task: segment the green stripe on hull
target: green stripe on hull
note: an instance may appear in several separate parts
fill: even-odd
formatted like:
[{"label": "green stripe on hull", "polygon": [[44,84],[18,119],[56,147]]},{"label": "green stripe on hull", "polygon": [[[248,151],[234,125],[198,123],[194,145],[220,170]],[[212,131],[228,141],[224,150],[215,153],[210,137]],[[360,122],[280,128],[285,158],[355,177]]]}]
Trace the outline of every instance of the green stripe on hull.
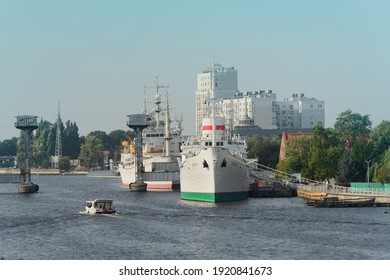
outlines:
[{"label": "green stripe on hull", "polygon": [[185,200],[200,201],[216,203],[219,202],[223,202],[248,199],[247,198],[249,197],[249,193],[245,191],[243,192],[238,192],[216,193],[199,193],[185,192],[181,192],[181,199]]}]

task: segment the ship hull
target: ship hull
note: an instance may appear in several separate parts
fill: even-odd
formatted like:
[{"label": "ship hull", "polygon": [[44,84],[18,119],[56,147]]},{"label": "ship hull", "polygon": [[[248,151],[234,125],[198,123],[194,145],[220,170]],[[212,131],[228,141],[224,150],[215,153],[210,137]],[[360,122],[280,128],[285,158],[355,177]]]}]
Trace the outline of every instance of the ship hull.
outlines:
[{"label": "ship hull", "polygon": [[213,203],[230,201],[247,199],[249,196],[249,170],[243,159],[230,153],[228,149],[219,147],[210,147],[201,149],[197,155],[186,158],[180,170],[181,198],[185,200],[204,201]]},{"label": "ship hull", "polygon": [[[174,191],[180,189],[180,185],[179,168],[176,159],[167,157],[162,157],[158,156],[152,158],[144,159],[145,172],[142,174],[143,180],[147,185],[147,191]],[[135,182],[135,173],[134,164],[129,164],[125,166],[120,165],[119,170],[122,182],[123,185],[128,187],[130,183]],[[153,170],[158,167],[161,170]]]}]

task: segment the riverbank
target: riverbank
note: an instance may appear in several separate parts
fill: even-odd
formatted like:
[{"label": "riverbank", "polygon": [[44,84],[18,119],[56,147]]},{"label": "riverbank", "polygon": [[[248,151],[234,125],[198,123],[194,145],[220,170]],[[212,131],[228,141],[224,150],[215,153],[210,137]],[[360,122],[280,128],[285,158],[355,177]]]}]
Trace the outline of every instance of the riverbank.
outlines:
[{"label": "riverbank", "polygon": [[[62,172],[58,169],[31,169],[31,175],[85,175],[89,172],[85,171],[76,171]],[[17,174],[15,175],[21,174],[20,169],[2,168],[0,170],[0,174]]]}]

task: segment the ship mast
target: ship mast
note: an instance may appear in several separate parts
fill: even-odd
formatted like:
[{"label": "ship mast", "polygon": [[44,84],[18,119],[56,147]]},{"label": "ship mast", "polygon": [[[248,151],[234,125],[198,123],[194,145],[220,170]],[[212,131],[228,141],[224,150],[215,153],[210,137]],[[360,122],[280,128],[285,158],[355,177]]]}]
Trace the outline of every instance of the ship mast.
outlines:
[{"label": "ship mast", "polygon": [[165,122],[165,133],[164,137],[165,145],[165,156],[168,157],[170,156],[171,144],[171,140],[172,138],[170,134],[170,130],[169,125],[170,127],[169,111],[168,94],[166,94],[166,103]]},{"label": "ship mast", "polygon": [[177,118],[176,111],[175,113],[175,117],[176,127],[176,131],[180,134],[181,134],[183,129],[182,128],[183,116],[182,112],[181,115],[180,119]]},{"label": "ship mast", "polygon": [[214,65],[214,59],[212,60],[211,79],[211,106],[212,130],[212,147],[215,147],[216,145],[215,136],[216,138],[215,129],[215,94],[214,90],[215,84],[214,70],[215,72]]},{"label": "ship mast", "polygon": [[146,116],[147,114],[147,107],[146,92],[146,87],[144,84],[144,108],[143,112]]},{"label": "ship mast", "polygon": [[160,108],[161,101],[160,99],[161,95],[159,93],[159,88],[157,79],[157,75],[156,78],[156,88],[155,103],[156,121],[156,128],[157,130],[160,126],[160,118],[161,106]]},{"label": "ship mast", "polygon": [[158,82],[158,76],[156,76],[156,86],[155,103],[155,107],[154,111],[155,111],[157,115],[156,118],[156,129],[160,128],[160,123],[161,125],[160,118],[160,114],[162,110],[160,106],[161,102],[161,96],[159,92],[159,89],[162,88],[167,88],[170,86],[159,85]]}]

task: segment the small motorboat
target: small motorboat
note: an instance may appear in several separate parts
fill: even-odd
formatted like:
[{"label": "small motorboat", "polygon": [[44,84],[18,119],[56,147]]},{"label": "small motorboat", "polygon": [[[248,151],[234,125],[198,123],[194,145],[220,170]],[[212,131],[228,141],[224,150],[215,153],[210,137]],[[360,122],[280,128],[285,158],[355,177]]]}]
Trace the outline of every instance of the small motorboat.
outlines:
[{"label": "small motorboat", "polygon": [[112,206],[113,202],[113,200],[105,199],[96,199],[92,201],[86,201],[85,206],[85,210],[86,214],[114,214],[116,211],[114,207]]}]

